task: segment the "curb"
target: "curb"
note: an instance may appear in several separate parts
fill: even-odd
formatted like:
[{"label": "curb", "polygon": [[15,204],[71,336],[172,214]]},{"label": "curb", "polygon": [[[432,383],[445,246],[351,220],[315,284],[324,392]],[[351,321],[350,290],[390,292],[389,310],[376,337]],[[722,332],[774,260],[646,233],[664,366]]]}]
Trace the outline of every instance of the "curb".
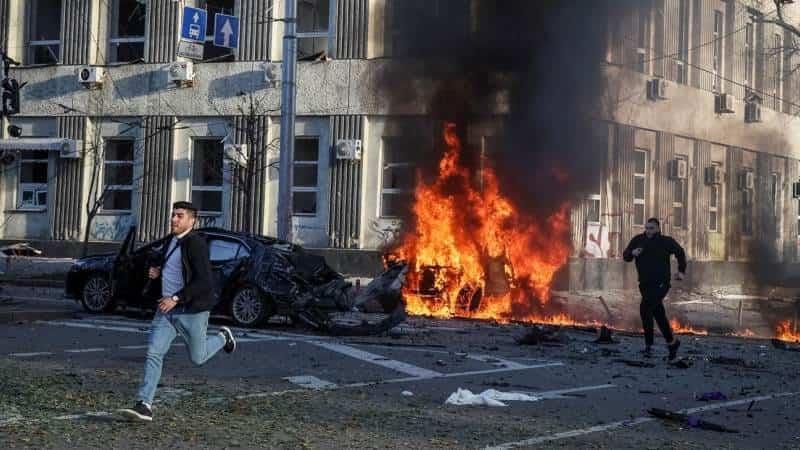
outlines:
[{"label": "curb", "polygon": [[74,311],[55,310],[31,311],[23,311],[18,311],[0,312],[0,324],[3,324],[19,322],[26,322],[42,320],[48,321],[49,320],[70,319],[75,318],[76,312]]}]

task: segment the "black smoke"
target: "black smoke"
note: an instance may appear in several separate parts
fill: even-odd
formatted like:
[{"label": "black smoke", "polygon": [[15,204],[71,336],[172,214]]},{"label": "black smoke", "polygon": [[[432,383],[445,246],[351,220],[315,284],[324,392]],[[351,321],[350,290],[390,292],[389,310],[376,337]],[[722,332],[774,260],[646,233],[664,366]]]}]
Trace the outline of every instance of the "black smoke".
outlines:
[{"label": "black smoke", "polygon": [[[599,188],[606,149],[605,137],[597,138],[592,118],[597,118],[605,87],[603,72],[608,43],[607,34],[608,26],[618,26],[624,16],[631,13],[639,2],[632,0],[535,0],[484,0],[477,2],[466,0],[387,0],[387,34],[394,37],[390,50],[393,62],[381,76],[380,91],[388,96],[390,109],[402,110],[414,102],[423,101],[431,133],[439,133],[443,121],[455,121],[462,136],[468,135],[470,128],[488,120],[499,124],[503,134],[489,145],[488,161],[498,172],[502,191],[519,207],[531,213],[552,213],[565,201],[574,201]],[[409,150],[418,166],[428,175],[434,173],[442,148],[431,151]],[[464,156],[473,167],[480,163],[481,145],[473,139]],[[433,86],[433,92],[420,93],[420,86]]]}]

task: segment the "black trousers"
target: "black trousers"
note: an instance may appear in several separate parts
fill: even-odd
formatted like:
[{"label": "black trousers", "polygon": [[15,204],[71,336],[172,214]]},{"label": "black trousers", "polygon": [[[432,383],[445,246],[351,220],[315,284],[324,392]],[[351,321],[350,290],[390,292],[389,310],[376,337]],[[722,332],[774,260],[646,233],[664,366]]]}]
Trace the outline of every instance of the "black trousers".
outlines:
[{"label": "black trousers", "polygon": [[662,335],[668,344],[673,340],[673,334],[664,308],[663,301],[670,288],[669,283],[661,283],[659,284],[640,284],[639,288],[642,296],[642,301],[640,305],[640,315],[644,332],[646,346],[652,346],[654,339],[654,320],[657,323]]}]

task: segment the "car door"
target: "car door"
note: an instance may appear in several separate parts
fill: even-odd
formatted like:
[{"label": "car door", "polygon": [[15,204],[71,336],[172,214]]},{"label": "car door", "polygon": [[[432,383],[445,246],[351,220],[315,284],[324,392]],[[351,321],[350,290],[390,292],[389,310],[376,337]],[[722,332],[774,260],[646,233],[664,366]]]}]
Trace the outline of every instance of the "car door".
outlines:
[{"label": "car door", "polygon": [[214,292],[216,301],[219,305],[220,300],[224,298],[224,294],[228,293],[235,281],[239,268],[245,259],[250,256],[250,252],[247,246],[242,242],[237,239],[218,235],[208,235],[209,256],[214,276]]}]

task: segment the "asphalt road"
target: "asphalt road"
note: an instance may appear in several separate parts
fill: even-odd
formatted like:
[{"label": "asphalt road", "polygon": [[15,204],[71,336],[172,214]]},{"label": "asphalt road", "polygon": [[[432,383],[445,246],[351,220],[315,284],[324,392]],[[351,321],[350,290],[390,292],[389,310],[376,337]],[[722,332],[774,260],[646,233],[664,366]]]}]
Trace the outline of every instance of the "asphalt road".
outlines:
[{"label": "asphalt road", "polygon": [[[299,448],[669,448],[800,448],[800,353],[773,348],[769,341],[739,338],[682,336],[682,352],[692,366],[684,369],[669,366],[661,359],[666,350],[647,360],[640,358],[641,336],[616,336],[617,344],[594,344],[595,335],[579,330],[562,330],[560,342],[537,346],[518,346],[513,339],[526,331],[522,326],[414,318],[387,337],[333,339],[274,324],[258,330],[235,330],[241,344],[235,354],[219,354],[203,367],[193,367],[179,338],[166,360],[152,425],[119,422],[113,411],[131,405],[142,371],[149,321],[134,315],[80,316],[68,319],[0,325],[0,446],[4,448],[163,448]],[[504,407],[444,405],[447,398],[461,387],[476,393],[489,389],[529,394],[537,401],[508,401]],[[739,431],[733,434],[704,430],[652,418],[647,411],[653,407],[685,412]],[[721,391],[726,400],[697,401],[697,395]],[[635,367],[619,360],[648,363],[653,367]],[[223,323],[214,321],[211,332]]]}]

